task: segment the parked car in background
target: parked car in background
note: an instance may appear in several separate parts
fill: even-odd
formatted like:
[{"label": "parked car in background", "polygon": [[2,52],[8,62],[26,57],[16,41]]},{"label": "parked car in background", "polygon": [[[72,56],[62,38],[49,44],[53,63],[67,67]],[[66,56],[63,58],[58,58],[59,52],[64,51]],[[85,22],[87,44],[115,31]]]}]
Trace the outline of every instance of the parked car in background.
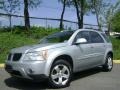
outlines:
[{"label": "parked car in background", "polygon": [[120,39],[120,33],[118,32],[110,32],[110,34],[112,37]]},{"label": "parked car in background", "polygon": [[108,37],[102,32],[86,29],[80,29],[76,31],[66,31],[58,32],[48,36],[44,37],[38,44],[30,46],[24,46],[19,48],[15,48],[11,50],[6,61],[6,63],[5,70],[12,76],[30,79],[31,80],[35,80],[35,81],[43,79],[43,80],[47,78],[49,80],[49,84],[55,87],[64,87],[68,85],[70,83],[72,76],[73,73],[81,71],[92,68],[98,66],[102,66],[105,71],[111,71],[113,67],[113,54],[112,45]]}]

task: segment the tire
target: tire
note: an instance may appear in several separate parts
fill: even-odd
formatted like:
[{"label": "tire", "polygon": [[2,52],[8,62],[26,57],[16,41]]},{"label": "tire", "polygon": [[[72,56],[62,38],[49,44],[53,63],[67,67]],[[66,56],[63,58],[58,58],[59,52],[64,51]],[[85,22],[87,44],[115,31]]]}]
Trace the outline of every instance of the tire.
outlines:
[{"label": "tire", "polygon": [[52,86],[50,87],[61,88],[68,86],[70,83],[72,75],[72,70],[71,66],[67,61],[63,60],[58,60],[54,62],[51,68],[49,78],[49,84]]},{"label": "tire", "polygon": [[104,65],[103,66],[103,70],[107,72],[110,72],[112,70],[113,66],[113,58],[111,54],[108,54],[106,58],[106,61]]}]

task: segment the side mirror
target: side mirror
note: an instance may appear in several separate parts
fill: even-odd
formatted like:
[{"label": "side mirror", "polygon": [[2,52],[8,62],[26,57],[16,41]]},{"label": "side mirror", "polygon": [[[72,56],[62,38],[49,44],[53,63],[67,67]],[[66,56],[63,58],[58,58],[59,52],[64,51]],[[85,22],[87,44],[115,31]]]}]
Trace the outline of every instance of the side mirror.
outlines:
[{"label": "side mirror", "polygon": [[76,45],[81,44],[87,43],[87,40],[84,38],[78,38],[76,42],[75,43]]}]

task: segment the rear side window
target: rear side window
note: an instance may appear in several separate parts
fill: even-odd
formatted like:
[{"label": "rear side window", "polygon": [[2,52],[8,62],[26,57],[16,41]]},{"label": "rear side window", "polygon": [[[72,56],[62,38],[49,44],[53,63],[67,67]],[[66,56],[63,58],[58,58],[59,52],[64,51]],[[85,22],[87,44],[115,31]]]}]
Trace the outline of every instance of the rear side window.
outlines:
[{"label": "rear side window", "polygon": [[104,43],[104,41],[102,37],[96,32],[90,31],[91,41],[91,43]]},{"label": "rear side window", "polygon": [[111,42],[109,38],[105,33],[101,33],[101,34],[108,43]]}]

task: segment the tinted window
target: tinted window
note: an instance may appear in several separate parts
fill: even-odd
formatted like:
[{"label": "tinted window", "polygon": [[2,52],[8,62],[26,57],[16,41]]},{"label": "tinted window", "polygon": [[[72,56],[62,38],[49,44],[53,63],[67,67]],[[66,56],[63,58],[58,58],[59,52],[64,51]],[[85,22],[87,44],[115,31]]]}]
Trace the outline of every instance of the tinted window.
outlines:
[{"label": "tinted window", "polygon": [[75,43],[77,39],[80,38],[85,38],[87,41],[87,43],[90,43],[90,39],[89,32],[87,31],[82,31],[78,33],[74,41]]},{"label": "tinted window", "polygon": [[46,37],[42,39],[41,40],[39,43],[58,43],[68,41],[71,36],[74,32],[72,31],[65,31],[61,32],[55,33]]},{"label": "tinted window", "polygon": [[102,37],[96,32],[91,31],[90,34],[91,38],[91,42],[94,43],[104,43],[104,41]]}]

